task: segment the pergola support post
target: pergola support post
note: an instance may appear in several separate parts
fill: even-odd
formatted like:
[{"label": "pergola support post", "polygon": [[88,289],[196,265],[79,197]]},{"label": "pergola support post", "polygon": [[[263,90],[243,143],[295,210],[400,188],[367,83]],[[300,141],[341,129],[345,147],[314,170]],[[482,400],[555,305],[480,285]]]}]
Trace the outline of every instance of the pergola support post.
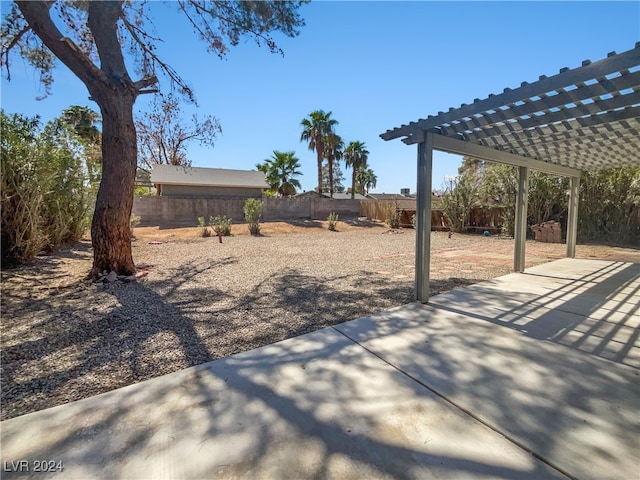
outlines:
[{"label": "pergola support post", "polygon": [[578,207],[579,189],[580,177],[570,177],[569,203],[568,208],[567,237],[566,238],[567,251],[566,256],[569,258],[575,258],[577,239],[578,213]]},{"label": "pergola support post", "polygon": [[525,268],[525,251],[527,228],[527,212],[529,167],[520,166],[518,170],[518,189],[516,201],[515,223],[514,234],[515,245],[514,252],[514,272],[523,272]]},{"label": "pergola support post", "polygon": [[425,304],[428,300],[430,292],[429,286],[431,218],[432,172],[433,142],[433,134],[426,133],[422,142],[418,142],[417,158],[416,239],[415,272],[415,299]]}]

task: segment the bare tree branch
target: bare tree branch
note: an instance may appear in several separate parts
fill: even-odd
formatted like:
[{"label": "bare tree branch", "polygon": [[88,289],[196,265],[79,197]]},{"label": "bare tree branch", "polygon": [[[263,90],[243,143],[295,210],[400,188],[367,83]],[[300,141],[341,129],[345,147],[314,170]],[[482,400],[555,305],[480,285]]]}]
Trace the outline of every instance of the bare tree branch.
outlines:
[{"label": "bare tree branch", "polygon": [[2,51],[2,56],[4,59],[1,63],[5,65],[7,73],[7,80],[10,81],[11,79],[9,64],[9,54],[12,49],[17,45],[20,40],[27,32],[31,31],[31,26],[25,25],[13,38],[10,43],[5,47],[3,44]]},{"label": "bare tree branch", "polygon": [[124,16],[121,19],[125,28],[145,55],[148,55],[159,68],[174,82],[179,86],[184,93],[188,96],[191,101],[195,101],[192,89],[187,84],[177,72],[177,71],[165,62],[160,59],[153,51],[149,44],[141,38],[143,34],[152,40],[157,40],[154,38],[149,36],[133,24]]},{"label": "bare tree branch", "polygon": [[15,1],[26,21],[35,34],[39,37],[46,47],[80,79],[88,86],[94,81],[98,81],[103,84],[107,84],[107,78],[93,62],[77,48],[72,48],[67,41],[62,41],[65,37],[59,30],[50,17],[51,2],[37,1],[24,1]]}]

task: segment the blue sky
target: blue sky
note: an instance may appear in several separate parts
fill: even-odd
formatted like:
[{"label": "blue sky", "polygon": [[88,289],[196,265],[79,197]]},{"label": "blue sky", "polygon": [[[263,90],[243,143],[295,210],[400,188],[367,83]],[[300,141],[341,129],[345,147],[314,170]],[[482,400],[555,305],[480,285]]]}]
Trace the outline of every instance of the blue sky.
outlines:
[{"label": "blue sky", "polygon": [[[489,95],[536,80],[541,74],[552,76],[562,67],[577,68],[585,58],[594,61],[604,58],[608,52],[630,50],[640,38],[640,2],[363,2],[315,1],[300,8],[306,24],[297,38],[274,36],[285,55],[272,54],[249,39],[231,50],[224,60],[206,53],[203,45],[178,15],[175,4],[152,4],[156,32],[166,41],[159,47],[164,58],[194,87],[199,107],[185,106],[185,113],[213,114],[220,121],[222,132],[213,148],[192,145],[188,152],[194,166],[250,169],[276,151],[294,150],[302,163],[301,185],[308,191],[316,185],[316,156],[300,140],[300,121],[312,110],[332,111],[339,124],[336,129],[345,141],[364,140],[370,152],[369,163],[378,176],[377,192],[395,193],[405,187],[415,190],[416,146],[406,146],[399,140],[384,142],[378,135],[386,130]],[[19,59],[13,58],[11,83],[2,78],[2,107],[7,113],[39,114],[46,121],[60,114],[63,109],[75,104],[99,108],[88,100],[86,89],[63,65],[57,69],[52,95],[41,102],[34,99],[43,92],[33,71]],[[461,159],[457,156],[436,152],[434,159],[433,188],[441,188],[445,175],[455,175]],[[136,104],[136,111],[145,109],[149,100],[143,95]],[[161,88],[169,88],[166,80],[161,79]]]}]

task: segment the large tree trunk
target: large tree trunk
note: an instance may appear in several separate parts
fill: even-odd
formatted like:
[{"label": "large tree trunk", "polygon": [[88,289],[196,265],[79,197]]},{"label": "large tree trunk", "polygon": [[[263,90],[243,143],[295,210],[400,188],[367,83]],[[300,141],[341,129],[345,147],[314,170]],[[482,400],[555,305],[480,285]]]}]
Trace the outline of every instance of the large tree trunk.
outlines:
[{"label": "large tree trunk", "polygon": [[15,1],[33,31],[60,61],[66,65],[86,86],[92,97],[99,104],[102,114],[103,134],[102,139],[103,171],[91,228],[94,261],[91,274],[95,275],[105,270],[129,275],[135,272],[131,249],[129,223],[132,206],[137,158],[136,133],[133,118],[133,105],[140,90],[157,82],[156,76],[147,76],[134,83],[129,76],[122,52],[117,23],[122,13],[123,1],[87,1],[87,25],[91,32],[100,61],[100,68],[68,38],[64,37],[50,17],[53,2],[37,1]]},{"label": "large tree trunk", "polygon": [[113,271],[122,275],[129,275],[135,273],[135,267],[132,256],[130,232],[130,217],[132,208],[137,159],[136,134],[133,117],[133,106],[136,96],[124,94],[117,95],[113,92],[103,98],[100,104],[102,116],[103,134],[102,142],[103,170],[91,227],[91,236],[94,258],[91,275],[95,275],[103,271]]}]

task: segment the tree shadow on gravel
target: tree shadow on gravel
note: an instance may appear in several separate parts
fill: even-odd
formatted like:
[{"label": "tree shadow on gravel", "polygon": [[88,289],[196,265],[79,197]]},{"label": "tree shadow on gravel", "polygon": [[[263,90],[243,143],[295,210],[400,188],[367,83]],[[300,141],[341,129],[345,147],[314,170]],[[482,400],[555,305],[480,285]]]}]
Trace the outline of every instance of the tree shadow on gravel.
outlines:
[{"label": "tree shadow on gravel", "polygon": [[[7,418],[93,395],[279,341],[411,302],[413,298],[413,280],[404,279],[395,281],[366,272],[360,272],[326,278],[302,272],[292,268],[264,280],[247,293],[230,291],[215,287],[206,275],[236,261],[232,257],[218,261],[184,265],[172,271],[163,279],[129,284],[119,283],[95,285],[85,282],[74,282],[71,288],[54,291],[40,298],[3,298],[3,317],[2,382],[2,420]],[[431,282],[434,291],[452,286],[446,279]],[[29,334],[20,334],[26,326]]]},{"label": "tree shadow on gravel", "polygon": [[[133,383],[211,360],[219,355],[208,349],[194,329],[194,322],[147,284],[143,283],[124,284],[119,282],[97,285],[86,282],[77,282],[70,289],[40,298],[32,298],[19,309],[11,309],[10,315],[3,315],[1,408],[3,419],[94,395]],[[186,265],[182,279],[175,274],[171,280],[173,288],[193,280],[193,276],[203,269],[217,269],[220,265],[216,262],[210,262],[202,266]],[[214,302],[224,297],[226,293],[208,287],[207,298]],[[3,293],[3,304],[14,302]],[[28,333],[24,333],[23,319],[29,323]],[[74,301],[80,297],[85,297],[83,302]],[[190,301],[202,301],[200,296]]]}]

